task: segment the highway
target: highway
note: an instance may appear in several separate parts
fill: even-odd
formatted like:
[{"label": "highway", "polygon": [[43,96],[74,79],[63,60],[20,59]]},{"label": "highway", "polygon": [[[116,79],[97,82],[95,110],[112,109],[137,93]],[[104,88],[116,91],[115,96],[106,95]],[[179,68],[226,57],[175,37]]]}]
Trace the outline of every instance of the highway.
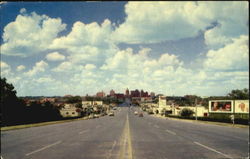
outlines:
[{"label": "highway", "polygon": [[240,128],[223,126],[201,123],[188,122],[179,120],[166,119],[160,118],[144,113],[144,117],[139,117],[133,114],[135,110],[140,111],[139,108],[119,107],[115,112],[115,116],[106,116],[98,118],[86,120],[81,120],[51,125],[14,130],[4,131],[1,132],[1,156],[5,159],[211,159],[234,158],[240,159],[249,156],[248,152],[249,134],[248,128]]}]

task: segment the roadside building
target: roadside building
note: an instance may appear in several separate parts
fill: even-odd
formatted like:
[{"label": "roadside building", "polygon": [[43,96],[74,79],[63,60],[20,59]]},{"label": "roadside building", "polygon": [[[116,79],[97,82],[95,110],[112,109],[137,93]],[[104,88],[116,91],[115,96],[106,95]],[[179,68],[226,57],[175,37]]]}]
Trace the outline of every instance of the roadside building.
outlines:
[{"label": "roadside building", "polygon": [[187,108],[193,111],[194,112],[193,116],[196,116],[196,109],[197,111],[197,117],[201,117],[208,116],[208,109],[207,109],[203,106],[196,106],[198,107],[192,106],[173,106],[172,109],[172,115],[177,115],[179,116],[181,112],[184,108]]},{"label": "roadside building", "polygon": [[157,108],[158,112],[160,112],[164,109],[169,112],[173,111],[172,110],[172,106],[171,105],[167,105],[167,97],[165,96],[159,96],[158,106],[158,110]]},{"label": "roadside building", "polygon": [[63,108],[60,110],[60,114],[64,117],[66,118],[67,117],[80,117],[81,113],[81,112],[80,108],[76,108],[74,104],[65,104]]},{"label": "roadside building", "polygon": [[93,103],[91,104],[96,105],[103,105],[103,101],[93,101]]},{"label": "roadside building", "polygon": [[87,107],[92,105],[92,101],[82,101],[82,107]]}]

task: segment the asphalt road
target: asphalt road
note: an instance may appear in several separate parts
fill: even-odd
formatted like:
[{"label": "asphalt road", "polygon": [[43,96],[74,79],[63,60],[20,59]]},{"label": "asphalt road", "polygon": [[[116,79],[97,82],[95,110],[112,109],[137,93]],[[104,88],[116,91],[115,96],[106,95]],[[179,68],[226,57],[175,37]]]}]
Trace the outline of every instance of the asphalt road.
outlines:
[{"label": "asphalt road", "polygon": [[196,123],[186,122],[179,120],[163,119],[148,115],[144,113],[144,117],[139,117],[133,113],[139,108],[122,107],[115,111],[115,116],[106,116],[99,118],[87,120],[82,120],[58,124],[16,130],[4,131],[1,132],[1,154],[4,159],[95,159],[184,159],[201,159],[206,158],[211,159],[234,158],[245,158],[249,156],[248,151],[248,137],[249,133],[248,128],[238,128],[200,123]]}]

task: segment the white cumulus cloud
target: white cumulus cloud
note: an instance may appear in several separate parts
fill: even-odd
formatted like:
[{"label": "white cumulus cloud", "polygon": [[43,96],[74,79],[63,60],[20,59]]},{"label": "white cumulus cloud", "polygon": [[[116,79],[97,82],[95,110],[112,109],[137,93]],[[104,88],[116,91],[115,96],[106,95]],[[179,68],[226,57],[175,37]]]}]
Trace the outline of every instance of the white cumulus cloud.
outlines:
[{"label": "white cumulus cloud", "polygon": [[227,45],[223,48],[216,50],[212,50],[208,51],[207,55],[207,59],[204,62],[204,66],[206,69],[219,70],[233,70],[242,69],[247,70],[249,65],[249,47],[248,42],[249,44],[249,40],[248,36],[241,36],[238,38],[233,40],[233,42]]},{"label": "white cumulus cloud", "polygon": [[48,54],[47,53],[46,59],[49,61],[61,61],[65,59],[65,56],[61,54],[58,52],[53,52]]},{"label": "white cumulus cloud", "polygon": [[205,42],[209,47],[222,46],[226,43],[230,42],[230,38],[235,38],[243,34],[248,34],[248,3],[240,1],[226,2],[175,2],[128,2],[125,6],[125,12],[127,16],[124,23],[123,23],[117,27],[112,36],[113,40],[117,42],[134,43],[154,43],[169,40],[178,40],[180,39],[194,37],[198,35],[200,31],[205,32]]},{"label": "white cumulus cloud", "polygon": [[19,71],[21,71],[25,69],[26,67],[24,65],[21,65],[17,66],[16,70]]},{"label": "white cumulus cloud", "polygon": [[48,64],[42,60],[42,61],[36,63],[34,67],[32,69],[25,73],[25,75],[29,76],[33,76],[40,72],[44,72],[45,70],[48,66]]},{"label": "white cumulus cloud", "polygon": [[[26,57],[35,54],[39,53],[47,49],[48,47],[57,36],[59,32],[65,30],[67,24],[62,24],[62,20],[59,18],[51,18],[45,15],[39,15],[34,12],[33,11],[30,15],[26,14],[21,14],[16,17],[15,21],[11,22],[4,27],[3,34],[3,43],[1,46],[1,54],[12,55],[21,56]],[[21,13],[25,13],[25,8],[21,9]]]}]

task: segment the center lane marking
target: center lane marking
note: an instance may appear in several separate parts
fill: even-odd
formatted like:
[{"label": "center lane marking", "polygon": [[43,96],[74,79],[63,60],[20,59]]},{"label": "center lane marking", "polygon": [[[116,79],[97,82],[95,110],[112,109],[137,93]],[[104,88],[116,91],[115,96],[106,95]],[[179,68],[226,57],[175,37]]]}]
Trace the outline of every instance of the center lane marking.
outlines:
[{"label": "center lane marking", "polygon": [[39,152],[48,148],[58,144],[62,142],[63,141],[58,141],[52,144],[48,145],[36,150],[26,154],[26,156],[28,156],[35,153]]},{"label": "center lane marking", "polygon": [[120,141],[119,159],[133,159],[132,149],[132,145],[130,133],[130,129],[128,115],[127,113],[127,118],[124,128]]},{"label": "center lane marking", "polygon": [[214,149],[204,145],[198,142],[193,142],[196,144],[207,149],[222,155],[228,158],[234,159],[230,156],[225,154]]}]

